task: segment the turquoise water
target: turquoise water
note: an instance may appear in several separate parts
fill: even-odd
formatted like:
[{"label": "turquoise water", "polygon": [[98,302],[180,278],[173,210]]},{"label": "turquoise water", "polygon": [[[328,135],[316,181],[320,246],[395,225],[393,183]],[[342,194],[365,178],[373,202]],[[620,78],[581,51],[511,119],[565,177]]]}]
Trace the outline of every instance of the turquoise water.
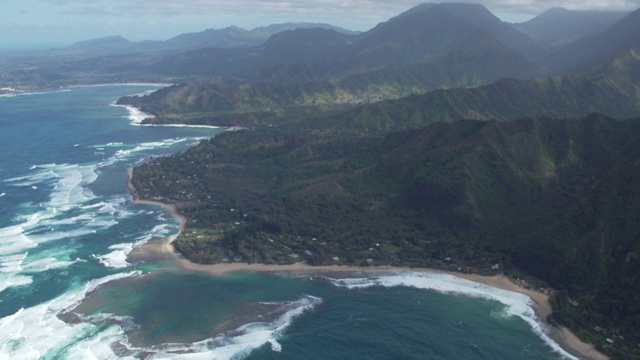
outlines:
[{"label": "turquoise water", "polygon": [[326,275],[238,273],[217,277],[180,270],[173,259],[136,261],[126,255],[156,238],[176,233],[178,224],[160,207],[133,204],[125,186],[127,169],[149,157],[176,153],[224,130],[208,128],[139,126],[140,114],[111,104],[120,96],[148,92],[158,87],[148,85],[72,88],[48,93],[0,97],[0,304],[0,358],[32,359],[153,358],[224,359],[554,359],[569,357],[540,330],[526,297],[443,275],[411,273]]}]

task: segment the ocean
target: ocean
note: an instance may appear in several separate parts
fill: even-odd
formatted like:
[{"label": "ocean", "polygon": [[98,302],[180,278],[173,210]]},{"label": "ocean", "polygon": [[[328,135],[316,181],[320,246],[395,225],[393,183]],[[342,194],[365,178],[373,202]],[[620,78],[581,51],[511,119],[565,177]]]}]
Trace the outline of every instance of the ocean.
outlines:
[{"label": "ocean", "polygon": [[161,206],[134,204],[126,187],[127,169],[155,156],[170,156],[226,130],[201,127],[140,126],[143,113],[113,105],[119,96],[151,92],[159,86],[139,84],[69,88],[53,92],[0,96],[0,359],[403,359],[574,359],[550,339],[536,319],[528,297],[442,274],[402,272],[375,273],[259,273],[246,271],[217,276],[183,270],[172,257],[149,251],[158,240],[177,233],[179,223]]}]

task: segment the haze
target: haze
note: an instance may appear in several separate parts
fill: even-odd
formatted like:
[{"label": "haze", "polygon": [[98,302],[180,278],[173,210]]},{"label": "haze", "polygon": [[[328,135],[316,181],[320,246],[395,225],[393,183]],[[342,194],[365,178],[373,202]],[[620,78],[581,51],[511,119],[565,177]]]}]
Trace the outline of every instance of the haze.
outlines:
[{"label": "haze", "polygon": [[[398,0],[392,2],[385,0],[186,0],[178,2],[171,0],[10,0],[3,3],[0,15],[0,48],[64,46],[82,40],[119,34],[132,41],[149,40],[164,40],[186,32],[195,32],[210,28],[222,28],[233,25],[249,29],[274,23],[291,22],[323,22],[353,30],[366,30],[387,19],[421,2],[417,0]],[[594,10],[629,11],[640,7],[640,0],[602,0],[580,1],[575,0],[559,1],[543,0],[539,1],[523,0],[478,0],[503,20],[509,22],[525,21],[552,7],[563,7],[574,10]]]}]

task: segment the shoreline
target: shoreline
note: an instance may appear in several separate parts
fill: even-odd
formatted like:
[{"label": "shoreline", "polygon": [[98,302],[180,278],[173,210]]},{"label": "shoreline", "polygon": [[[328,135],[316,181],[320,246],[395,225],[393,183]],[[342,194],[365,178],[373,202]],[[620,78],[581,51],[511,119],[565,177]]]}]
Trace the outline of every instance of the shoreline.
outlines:
[{"label": "shoreline", "polygon": [[367,267],[332,265],[312,266],[302,262],[286,265],[280,265],[253,263],[201,264],[193,263],[176,251],[173,243],[184,230],[187,219],[178,212],[175,205],[158,201],[140,200],[131,182],[133,169],[128,169],[127,188],[133,196],[133,203],[160,206],[168,210],[171,216],[180,221],[177,233],[162,241],[162,250],[176,259],[182,269],[205,273],[214,276],[218,276],[238,271],[273,272],[285,271],[310,273],[325,272],[350,273],[355,272],[373,273],[378,272],[415,272],[439,274],[445,274],[489,286],[522,294],[530,298],[533,303],[533,308],[540,324],[547,330],[547,335],[563,349],[572,355],[584,360],[609,360],[610,358],[597,350],[593,344],[585,343],[566,327],[562,326],[552,326],[545,321],[552,313],[549,295],[543,292],[524,288],[505,275],[501,274],[491,276],[456,272],[429,268],[419,268],[384,266]]},{"label": "shoreline", "polygon": [[132,105],[124,104],[118,104],[116,99],[112,106],[125,108],[129,113],[128,119],[130,120],[132,125],[137,126],[145,126],[152,127],[150,126],[165,127],[182,127],[197,128],[218,129],[222,129],[226,128],[230,131],[236,131],[241,130],[246,128],[239,126],[235,126],[229,127],[213,125],[196,125],[173,123],[160,124],[150,123],[144,123],[145,120],[150,119],[154,119],[157,117],[155,115],[143,112],[140,108]]}]

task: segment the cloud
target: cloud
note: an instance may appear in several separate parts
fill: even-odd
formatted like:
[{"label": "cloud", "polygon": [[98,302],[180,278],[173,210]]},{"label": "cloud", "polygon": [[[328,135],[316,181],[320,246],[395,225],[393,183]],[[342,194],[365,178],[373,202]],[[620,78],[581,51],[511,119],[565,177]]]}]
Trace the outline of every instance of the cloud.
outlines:
[{"label": "cloud", "polygon": [[386,1],[366,0],[291,0],[287,1],[277,0],[184,0],[180,1],[170,0],[135,0],[131,1],[115,0],[108,1],[104,0],[44,0],[65,6],[62,10],[71,13],[76,13],[98,15],[108,14],[133,15],[181,15],[231,13],[240,13],[251,15],[266,13],[309,13],[313,12],[328,13],[347,9],[369,12],[381,9],[396,8],[405,9],[420,2],[413,0],[397,0],[390,4]]},{"label": "cloud", "polygon": [[[138,0],[42,0],[55,3],[64,7],[63,11],[80,14],[103,15],[161,15],[165,16],[203,14],[238,13],[250,16],[262,14],[280,14],[285,13],[292,14],[315,15],[339,14],[349,10],[351,16],[359,17],[387,13],[391,11],[400,12],[422,2],[413,0],[276,0]],[[469,2],[479,2],[495,11],[503,11],[527,13],[539,13],[549,8],[561,6],[571,9],[608,10],[632,10],[640,7],[640,0],[483,0],[473,0]],[[435,2],[460,2],[460,0],[441,0]]]},{"label": "cloud", "polygon": [[[481,3],[507,21],[524,21],[552,7],[562,6],[571,9],[634,10],[640,7],[640,0],[430,0],[125,0],[22,0],[7,2],[0,13],[0,25],[5,30],[0,33],[0,43],[64,43],[117,34],[132,40],[165,40],[181,33],[202,31],[207,28],[219,28],[234,25],[249,29],[270,24],[297,21],[324,22],[354,30],[368,30],[377,24],[401,13],[422,2],[470,2]],[[27,9],[27,13],[19,12]]]}]

